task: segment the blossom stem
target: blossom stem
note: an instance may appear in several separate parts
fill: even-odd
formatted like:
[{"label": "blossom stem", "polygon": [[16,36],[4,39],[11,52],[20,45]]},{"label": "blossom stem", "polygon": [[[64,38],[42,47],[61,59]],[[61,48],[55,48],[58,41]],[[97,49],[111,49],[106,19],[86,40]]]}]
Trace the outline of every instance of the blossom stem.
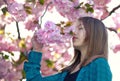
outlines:
[{"label": "blossom stem", "polygon": [[[48,8],[51,3],[52,5],[52,2],[50,2],[46,7],[44,12],[40,19],[40,28],[42,24],[42,19],[47,11]],[[39,29],[39,28],[38,27],[38,29]]]},{"label": "blossom stem", "polygon": [[16,24],[18,35],[18,39],[21,39],[20,33],[19,26],[18,22],[16,20]]}]

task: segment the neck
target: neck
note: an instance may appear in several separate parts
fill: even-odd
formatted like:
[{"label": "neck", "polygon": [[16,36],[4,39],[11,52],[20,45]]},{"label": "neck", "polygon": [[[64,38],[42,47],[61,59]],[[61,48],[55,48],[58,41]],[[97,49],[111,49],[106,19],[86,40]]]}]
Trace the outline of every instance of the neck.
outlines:
[{"label": "neck", "polygon": [[81,51],[81,61],[82,63],[85,58],[87,54],[87,46],[82,46],[77,49]]}]

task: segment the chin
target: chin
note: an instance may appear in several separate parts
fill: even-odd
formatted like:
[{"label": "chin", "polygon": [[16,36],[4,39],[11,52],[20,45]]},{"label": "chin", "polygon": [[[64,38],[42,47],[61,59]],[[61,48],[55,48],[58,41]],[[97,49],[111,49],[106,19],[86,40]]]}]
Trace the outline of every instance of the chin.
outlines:
[{"label": "chin", "polygon": [[81,46],[75,45],[73,45],[74,49],[79,49],[80,47]]}]

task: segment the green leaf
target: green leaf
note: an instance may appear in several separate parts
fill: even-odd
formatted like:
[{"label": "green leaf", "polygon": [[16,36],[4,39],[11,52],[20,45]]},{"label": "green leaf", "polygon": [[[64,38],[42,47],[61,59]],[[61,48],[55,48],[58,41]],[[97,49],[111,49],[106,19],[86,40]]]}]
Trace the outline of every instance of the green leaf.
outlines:
[{"label": "green leaf", "polygon": [[65,24],[65,22],[64,21],[60,21],[61,24]]},{"label": "green leaf", "polygon": [[39,3],[42,5],[44,5],[45,0],[44,2],[44,0],[39,0]]},{"label": "green leaf", "polygon": [[60,30],[60,34],[64,35],[65,33],[64,32],[64,28],[61,28]]},{"label": "green leaf", "polygon": [[78,5],[81,6],[82,6],[84,2],[82,2]]},{"label": "green leaf", "polygon": [[31,2],[35,3],[35,0],[26,0],[26,2]]},{"label": "green leaf", "polygon": [[58,23],[59,24],[55,24],[55,25],[60,26],[62,25]]},{"label": "green leaf", "polygon": [[32,8],[28,6],[24,6],[25,10],[28,14],[32,14]]},{"label": "green leaf", "polygon": [[12,61],[14,64],[14,66],[18,66],[26,60],[27,60],[27,58],[23,52],[20,52],[20,56],[19,60],[15,61],[13,58]]},{"label": "green leaf", "polygon": [[1,35],[5,34],[5,30],[4,29],[0,29],[0,35]]},{"label": "green leaf", "polygon": [[90,7],[91,8],[87,8],[86,10],[87,14],[89,12],[93,13],[94,11],[94,9]]},{"label": "green leaf", "polygon": [[87,3],[85,5],[87,14],[89,12],[93,13],[94,11],[95,10],[91,7],[94,5],[91,5]]},{"label": "green leaf", "polygon": [[8,11],[7,7],[3,7],[5,8],[2,8],[2,11],[5,16]]},{"label": "green leaf", "polygon": [[72,22],[66,22],[65,26],[63,27],[68,27],[72,25]]},{"label": "green leaf", "polygon": [[91,5],[87,3],[84,5],[88,8],[92,6]]},{"label": "green leaf", "polygon": [[26,74],[24,70],[22,70],[22,78],[26,78]]},{"label": "green leaf", "polygon": [[70,35],[74,35],[74,32],[72,31],[69,32]]},{"label": "green leaf", "polygon": [[5,54],[1,52],[0,51],[0,56],[3,56]]},{"label": "green leaf", "polygon": [[9,56],[8,55],[4,55],[4,59],[9,59]]},{"label": "green leaf", "polygon": [[48,59],[44,61],[46,62],[48,67],[51,68],[54,66],[54,62]]}]

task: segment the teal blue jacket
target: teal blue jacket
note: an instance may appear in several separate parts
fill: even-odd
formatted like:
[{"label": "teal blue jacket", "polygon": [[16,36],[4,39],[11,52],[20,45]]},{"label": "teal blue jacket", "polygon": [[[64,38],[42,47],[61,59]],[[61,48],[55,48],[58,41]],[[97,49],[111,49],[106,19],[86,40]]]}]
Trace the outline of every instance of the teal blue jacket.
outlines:
[{"label": "teal blue jacket", "polygon": [[[80,70],[78,75],[76,81],[112,81],[112,74],[108,63],[106,59],[104,58],[98,58],[92,61],[92,62],[81,68],[81,70]],[[33,51],[32,50],[29,54],[28,58],[28,62],[24,62],[24,70],[26,74],[26,77],[27,81],[64,81],[64,79],[66,75],[68,72],[65,71],[65,72],[58,73],[50,76],[44,77],[43,78],[40,72],[40,65],[41,67],[40,63],[42,55],[42,53]]]}]

